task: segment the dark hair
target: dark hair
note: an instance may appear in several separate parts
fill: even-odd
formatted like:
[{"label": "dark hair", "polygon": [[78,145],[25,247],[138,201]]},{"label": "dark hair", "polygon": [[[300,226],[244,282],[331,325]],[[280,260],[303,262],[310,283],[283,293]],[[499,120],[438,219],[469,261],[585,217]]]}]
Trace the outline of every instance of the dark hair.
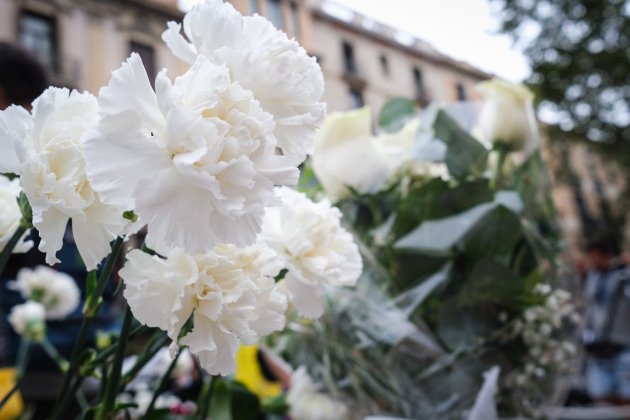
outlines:
[{"label": "dark hair", "polygon": [[17,46],[4,42],[0,42],[0,87],[7,102],[11,104],[25,105],[29,104],[41,94],[47,87],[47,80],[46,73],[43,66],[33,56],[23,49]]},{"label": "dark hair", "polygon": [[586,247],[586,251],[598,251],[608,255],[615,255],[619,254],[620,250],[619,241],[618,236],[611,232],[603,232],[599,233],[595,233],[591,239],[587,242]]}]

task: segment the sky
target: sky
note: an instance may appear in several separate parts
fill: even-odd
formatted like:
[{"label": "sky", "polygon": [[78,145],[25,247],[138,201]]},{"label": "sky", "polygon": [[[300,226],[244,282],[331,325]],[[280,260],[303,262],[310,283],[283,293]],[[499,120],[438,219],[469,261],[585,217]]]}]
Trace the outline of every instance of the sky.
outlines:
[{"label": "sky", "polygon": [[465,61],[481,69],[513,82],[519,82],[528,76],[530,71],[526,60],[509,36],[495,33],[498,27],[498,19],[492,14],[489,0],[328,0],[328,4],[348,7],[375,20],[389,25],[413,35],[432,44],[434,48],[454,58]]},{"label": "sky", "polygon": [[[329,10],[335,9],[343,15],[342,9],[350,8],[375,20],[389,25],[432,44],[434,48],[456,59],[465,61],[481,69],[510,81],[517,82],[521,81],[529,75],[529,66],[517,47],[513,46],[511,38],[506,35],[497,34],[498,20],[491,12],[490,0],[326,0]],[[185,10],[201,0],[178,0],[181,8]]]}]

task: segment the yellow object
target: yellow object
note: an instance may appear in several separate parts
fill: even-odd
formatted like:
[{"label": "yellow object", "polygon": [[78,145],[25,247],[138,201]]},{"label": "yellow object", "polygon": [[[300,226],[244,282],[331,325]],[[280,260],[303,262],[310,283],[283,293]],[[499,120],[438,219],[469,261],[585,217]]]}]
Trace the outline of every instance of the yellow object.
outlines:
[{"label": "yellow object", "polygon": [[256,345],[246,346],[242,345],[237,354],[237,366],[235,375],[235,379],[243,384],[250,391],[260,398],[274,397],[282,393],[282,387],[279,382],[267,380],[264,376],[257,358],[258,348]]},{"label": "yellow object", "polygon": [[[19,391],[16,391],[3,407],[0,410],[0,420],[17,418],[23,411],[23,403]],[[12,390],[16,383],[16,370],[13,368],[0,368],[0,400],[10,391]]]}]

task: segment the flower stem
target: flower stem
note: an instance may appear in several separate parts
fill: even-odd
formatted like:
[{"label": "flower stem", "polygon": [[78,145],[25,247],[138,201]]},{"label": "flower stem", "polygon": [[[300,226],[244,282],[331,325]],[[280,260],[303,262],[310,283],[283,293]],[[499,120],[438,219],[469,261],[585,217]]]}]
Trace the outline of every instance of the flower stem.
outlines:
[{"label": "flower stem", "polygon": [[0,254],[0,274],[2,274],[11,255],[15,247],[20,240],[23,235],[26,231],[26,228],[22,226],[19,226],[4,248]]},{"label": "flower stem", "polygon": [[122,374],[122,366],[125,355],[128,338],[133,318],[130,308],[127,305],[125,312],[123,323],[111,372],[106,388],[102,404],[98,410],[95,417],[98,420],[104,420],[115,417],[114,406],[116,397],[118,392]]},{"label": "flower stem", "polygon": [[68,369],[69,363],[64,357],[60,355],[56,348],[44,337],[44,340],[40,343],[46,352],[57,365],[61,372],[65,373]]},{"label": "flower stem", "polygon": [[505,164],[509,151],[506,147],[500,147],[497,149],[498,155],[498,160],[495,175],[493,182],[495,189],[500,189],[503,179],[503,168]]},{"label": "flower stem", "polygon": [[206,419],[208,411],[210,407],[210,401],[212,397],[212,393],[214,382],[214,377],[210,376],[209,378],[205,380],[201,389],[199,395],[197,403],[198,410],[198,419],[202,420]]},{"label": "flower stem", "polygon": [[72,387],[78,389],[77,383],[80,383],[80,378],[74,378],[77,376],[79,369],[80,356],[84,349],[85,342],[87,338],[89,327],[100,305],[100,299],[106,287],[113,270],[117,258],[122,248],[123,239],[118,237],[112,247],[112,252],[109,257],[105,266],[99,277],[93,294],[87,296],[84,311],[84,315],[70,360],[70,364],[67,372],[64,378],[58,400],[53,413],[52,420],[61,420],[69,401],[73,393],[68,391],[73,379],[76,381]]},{"label": "flower stem", "polygon": [[159,384],[154,393],[151,401],[146,411],[145,416],[146,418],[150,418],[153,413],[155,404],[159,396],[164,390],[166,387],[171,374],[175,367],[177,363],[179,357],[181,353],[181,350],[173,359],[169,366],[167,370],[162,377]]},{"label": "flower stem", "polygon": [[15,380],[15,384],[2,399],[0,402],[0,410],[9,401],[11,397],[19,388],[20,383],[24,375],[28,361],[30,353],[31,345],[30,341],[21,339],[17,357],[16,373]]}]

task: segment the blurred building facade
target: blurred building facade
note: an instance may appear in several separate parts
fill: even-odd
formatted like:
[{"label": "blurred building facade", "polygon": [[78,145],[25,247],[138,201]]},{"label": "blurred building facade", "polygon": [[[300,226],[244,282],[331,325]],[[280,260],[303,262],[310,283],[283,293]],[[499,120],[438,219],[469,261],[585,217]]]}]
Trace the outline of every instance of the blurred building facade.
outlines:
[{"label": "blurred building facade", "polygon": [[[326,80],[324,99],[330,111],[338,111],[366,104],[377,110],[391,98],[401,96],[415,98],[421,106],[433,100],[448,101],[478,98],[474,84],[491,76],[467,64],[445,56],[426,43],[346,9],[336,8],[322,0],[230,0],[242,14],[260,13],[299,41],[321,64]],[[109,80],[110,74],[133,50],[140,54],[151,77],[165,67],[174,75],[184,71],[183,63],[173,57],[161,41],[160,36],[167,20],[181,20],[183,13],[177,8],[177,0],[0,0],[0,40],[20,43],[37,55],[50,71],[53,83],[95,93]]]},{"label": "blurred building facade", "polygon": [[[431,101],[446,102],[480,99],[475,84],[492,76],[480,70],[442,54],[423,41],[324,0],[228,0],[243,14],[257,13],[265,16],[290,36],[296,38],[321,64],[326,82],[324,97],[330,113],[369,104],[375,114],[389,99],[402,96],[415,99],[422,107]],[[162,68],[166,68],[172,77],[186,70],[186,65],[173,56],[161,40],[166,21],[183,19],[176,0],[0,0],[0,41],[19,43],[34,53],[48,68],[53,84],[97,93],[109,80],[111,74],[134,50],[140,54],[151,78]],[[562,151],[552,151],[555,157],[547,160],[555,167],[554,197],[569,256],[577,258],[594,221],[615,213],[622,193],[628,187],[620,172],[609,168],[582,145]]]},{"label": "blurred building facade", "polygon": [[167,68],[172,75],[185,70],[184,65],[177,60],[159,39],[167,20],[181,19],[181,13],[171,0],[0,0],[0,41],[19,43],[36,55],[48,69],[53,85],[70,87],[95,93],[109,81],[111,71],[117,69],[133,50],[140,54],[150,75],[154,76],[159,69]]},{"label": "blurred building facade", "polygon": [[432,101],[474,100],[479,98],[475,84],[492,76],[465,63],[453,59],[439,52],[423,41],[335,4],[321,0],[231,0],[235,7],[244,14],[260,13],[270,19],[276,26],[284,29],[290,36],[294,36],[320,62],[326,81],[324,99],[330,112],[368,105],[376,112],[390,99],[397,97],[413,98],[422,106]]}]

